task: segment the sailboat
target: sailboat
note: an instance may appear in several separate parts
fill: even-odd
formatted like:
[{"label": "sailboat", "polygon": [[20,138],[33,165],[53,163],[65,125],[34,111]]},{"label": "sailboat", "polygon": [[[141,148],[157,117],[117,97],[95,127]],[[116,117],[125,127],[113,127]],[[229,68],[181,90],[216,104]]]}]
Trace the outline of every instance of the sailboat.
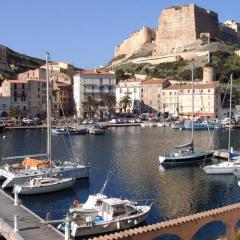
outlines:
[{"label": "sailboat", "polygon": [[[228,161],[220,162],[222,163],[210,165],[203,167],[204,172],[208,174],[233,174],[235,166],[236,168],[238,164],[240,168],[240,161],[236,159],[235,161],[233,157],[233,152],[231,149],[231,119],[229,122],[229,127],[228,146],[228,153],[229,151],[228,157]],[[231,73],[230,86],[230,105],[229,114],[230,120],[232,116],[232,83],[233,77]]]},{"label": "sailboat", "polygon": [[[48,120],[47,137],[48,141],[47,148],[47,154],[41,154],[18,156],[3,158],[1,160],[25,159],[20,163],[16,163],[11,165],[7,164],[0,169],[0,177],[5,179],[2,185],[2,188],[8,188],[12,187],[16,184],[23,184],[30,181],[33,178],[38,177],[45,177],[50,174],[55,175],[61,175],[62,178],[72,178],[76,179],[81,178],[85,178],[89,176],[89,167],[79,163],[76,158],[76,163],[70,162],[66,162],[59,164],[57,164],[51,161],[51,119],[50,100],[51,98],[50,89],[49,89],[49,94],[47,98],[47,102],[49,111],[48,112]],[[49,82],[49,72],[47,67],[46,73],[47,77],[47,81]],[[48,67],[49,54],[46,54],[46,61]],[[46,160],[40,160],[35,158],[46,157]],[[50,82],[48,86],[50,88]]]},{"label": "sailboat", "polygon": [[193,62],[192,71],[192,115],[191,124],[192,136],[191,141],[186,144],[174,147],[180,149],[178,152],[170,153],[163,156],[159,156],[159,160],[161,165],[164,167],[174,167],[183,166],[196,165],[200,165],[203,161],[208,160],[212,157],[213,153],[214,152],[208,151],[210,152],[196,152],[194,149],[194,81],[193,83],[194,77],[194,64]]}]

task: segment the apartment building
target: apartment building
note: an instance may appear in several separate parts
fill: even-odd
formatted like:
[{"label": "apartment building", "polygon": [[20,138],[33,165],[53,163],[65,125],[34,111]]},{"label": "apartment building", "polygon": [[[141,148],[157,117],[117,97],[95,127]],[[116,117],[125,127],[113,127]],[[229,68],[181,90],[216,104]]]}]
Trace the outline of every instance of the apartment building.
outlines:
[{"label": "apartment building", "polygon": [[46,115],[46,80],[34,79],[35,80],[30,79],[27,79],[23,80],[4,80],[2,84],[2,96],[5,97],[9,97],[10,99],[10,109],[13,108],[17,107],[18,108],[22,111],[25,116],[32,117],[45,117]]},{"label": "apartment building", "polygon": [[128,106],[127,108],[127,112],[140,114],[139,113],[141,112],[141,89],[140,84],[141,84],[143,80],[139,79],[126,79],[128,80],[124,80],[120,81],[116,87],[116,100],[117,104],[116,111],[118,112],[122,112],[123,110],[121,105],[120,104],[121,100],[127,95],[128,95],[131,101],[131,106]]},{"label": "apartment building", "polygon": [[0,117],[5,117],[9,116],[10,110],[10,97],[2,96],[0,96]]},{"label": "apartment building", "polygon": [[106,107],[101,104],[103,97],[104,93],[109,93],[115,96],[116,90],[116,77],[114,73],[111,73],[98,70],[89,70],[87,71],[82,71],[75,75],[74,74],[73,81],[73,95],[75,107],[76,112],[78,116],[83,117],[87,116],[87,114],[82,107],[82,103],[87,99],[87,96],[90,96],[97,101],[100,105],[98,109],[98,115],[99,117],[103,117],[107,111]]},{"label": "apartment building", "polygon": [[163,89],[167,87],[171,84],[168,80],[158,79],[149,79],[144,81],[140,84],[141,88],[141,112],[156,113],[165,112],[164,110],[164,106],[162,98],[163,94]]}]

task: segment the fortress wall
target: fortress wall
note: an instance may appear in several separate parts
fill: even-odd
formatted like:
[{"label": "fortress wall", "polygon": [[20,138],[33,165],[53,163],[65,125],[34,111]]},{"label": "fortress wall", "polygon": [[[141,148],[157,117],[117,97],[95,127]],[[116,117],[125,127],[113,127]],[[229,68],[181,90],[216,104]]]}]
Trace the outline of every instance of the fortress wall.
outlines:
[{"label": "fortress wall", "polygon": [[194,13],[195,17],[196,35],[197,38],[200,38],[200,34],[203,33],[209,33],[210,35],[210,37],[219,38],[220,36],[220,30],[219,25],[218,14],[214,12],[201,8],[195,5],[195,9]]},{"label": "fortress wall", "polygon": [[124,40],[122,44],[116,46],[115,49],[115,56],[120,56],[118,55],[127,54],[125,55],[131,54],[138,50],[143,44],[147,43],[151,43],[155,37],[155,32],[151,29],[147,27],[144,27],[138,31],[131,34],[131,37],[128,38]]},{"label": "fortress wall", "polygon": [[159,26],[156,35],[156,42],[154,52],[154,56],[158,55],[173,54],[177,52],[181,52],[184,50],[184,46],[192,43],[200,38],[200,33],[210,33],[211,37],[219,37],[219,27],[218,16],[215,12],[208,11],[193,4],[190,4],[185,6],[179,7],[174,7],[168,8],[163,10],[159,20]]}]

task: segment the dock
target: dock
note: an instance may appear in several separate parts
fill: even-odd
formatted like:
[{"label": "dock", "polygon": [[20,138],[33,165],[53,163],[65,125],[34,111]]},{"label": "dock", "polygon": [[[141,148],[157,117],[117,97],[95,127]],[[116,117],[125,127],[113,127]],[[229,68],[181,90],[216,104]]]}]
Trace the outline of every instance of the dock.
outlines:
[{"label": "dock", "polygon": [[[2,190],[0,190],[0,235],[4,237],[5,239],[10,240],[44,240],[48,239],[55,240],[59,240],[64,239],[64,234],[59,231],[51,225],[49,224],[43,219],[38,216],[30,210],[23,206],[22,204],[14,205],[14,199]],[[15,222],[17,218],[17,226]]]}]

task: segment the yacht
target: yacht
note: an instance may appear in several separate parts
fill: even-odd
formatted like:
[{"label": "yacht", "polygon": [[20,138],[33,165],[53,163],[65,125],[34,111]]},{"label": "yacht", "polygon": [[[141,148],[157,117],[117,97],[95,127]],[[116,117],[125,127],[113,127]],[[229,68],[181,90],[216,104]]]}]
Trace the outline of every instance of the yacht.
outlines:
[{"label": "yacht", "polygon": [[[12,187],[16,184],[22,184],[30,181],[34,177],[45,177],[51,174],[60,174],[64,178],[85,178],[89,176],[89,166],[83,165],[85,164],[80,164],[79,160],[75,156],[75,163],[66,161],[60,164],[55,164],[52,160],[51,154],[52,150],[51,143],[51,100],[51,93],[49,75],[49,69],[47,68],[46,72],[47,78],[47,118],[48,122],[47,133],[47,154],[39,154],[24,156],[17,156],[2,158],[3,161],[12,160],[20,160],[25,159],[20,163],[16,163],[11,165],[7,164],[0,168],[0,178],[4,181],[1,188],[8,188]],[[46,57],[46,63],[48,67],[48,63],[49,54]],[[44,161],[35,158],[45,157]]]}]

